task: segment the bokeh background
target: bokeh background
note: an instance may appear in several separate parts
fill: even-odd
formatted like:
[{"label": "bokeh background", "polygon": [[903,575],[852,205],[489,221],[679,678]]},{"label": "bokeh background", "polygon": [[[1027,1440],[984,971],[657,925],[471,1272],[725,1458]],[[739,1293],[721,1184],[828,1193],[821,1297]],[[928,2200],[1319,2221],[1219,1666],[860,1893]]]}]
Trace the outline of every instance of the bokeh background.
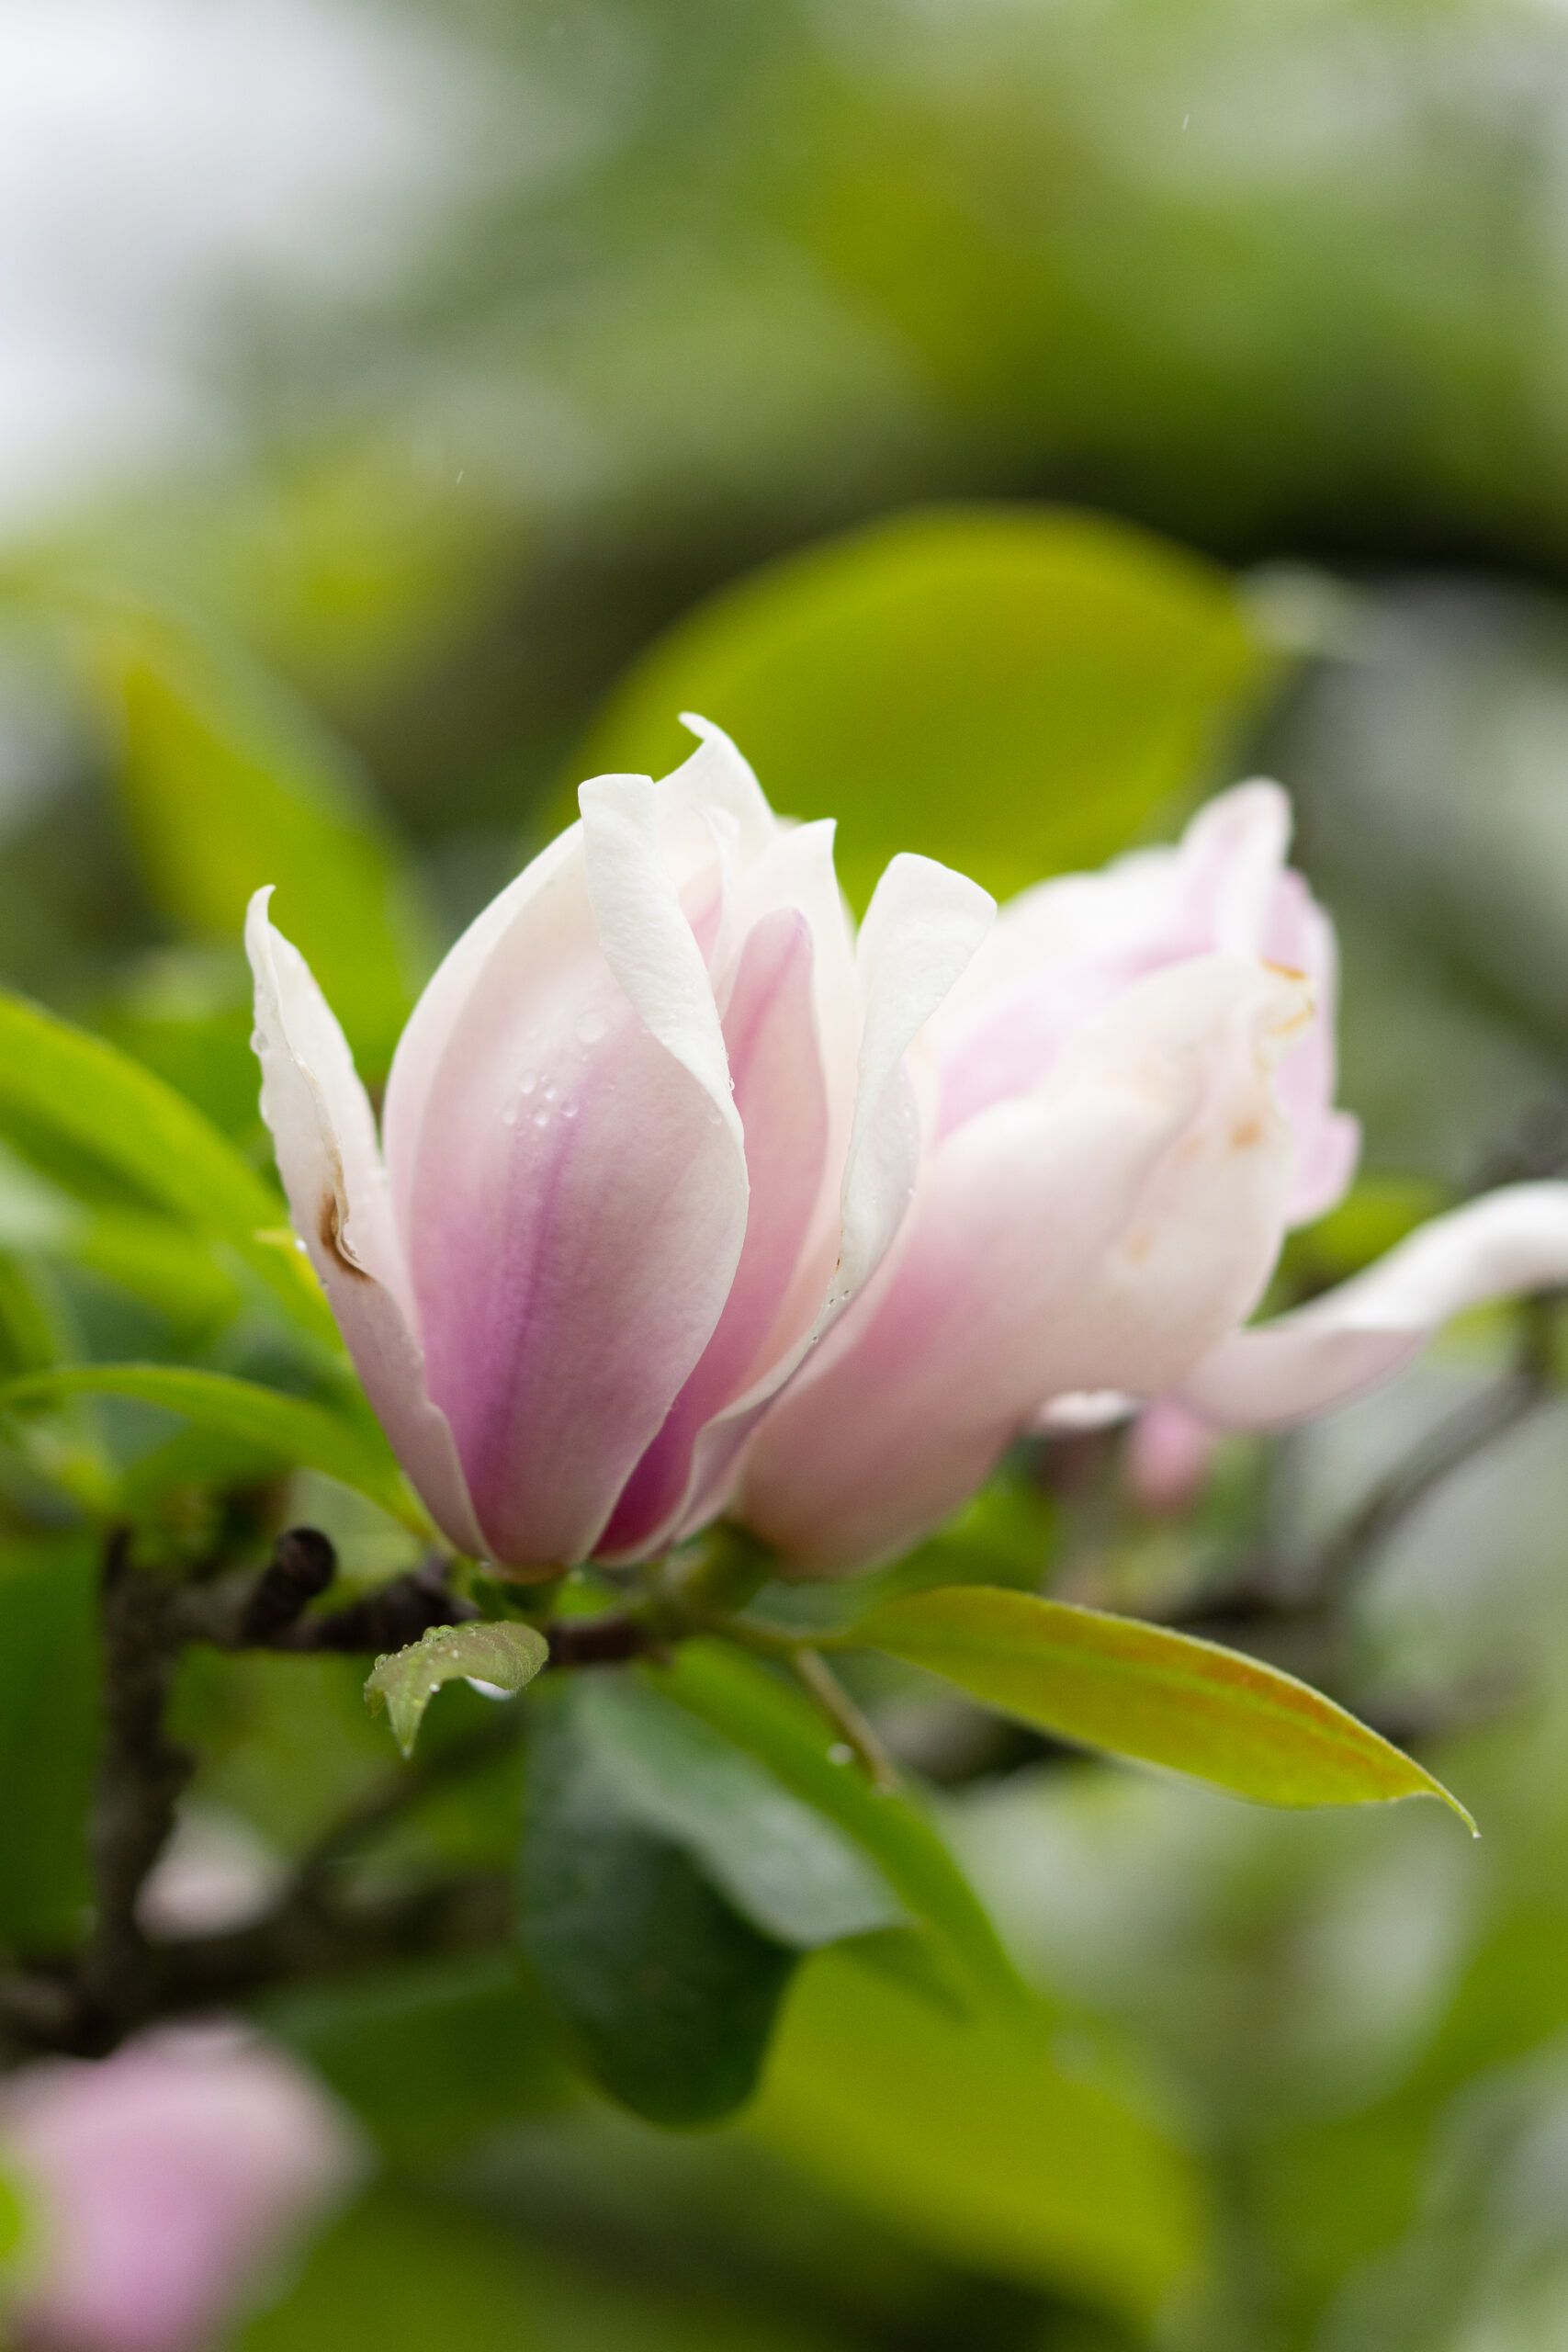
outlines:
[{"label": "bokeh background", "polygon": [[[1000,890],[1168,831],[1201,791],[1261,766],[1296,796],[1301,859],[1342,930],[1344,1096],[1366,1124],[1368,1183],[1305,1268],[1350,1264],[1430,1205],[1568,1158],[1568,25],[1551,0],[5,0],[0,8],[0,976],[143,1056],[261,1155],[237,912],[267,878],[375,1075],[431,958],[557,823],[579,775],[674,761],[684,706],[732,727],[781,808],[839,814],[852,892],[899,845],[950,857]],[[1482,1820],[1477,1847],[1435,1807],[1305,1819],[1263,1814],[1143,1773],[992,1742],[914,1680],[866,1690],[890,1740],[941,1784],[943,1823],[1059,2022],[1035,2080],[889,1987],[874,2006],[827,1960],[806,1973],[761,2099],[722,2132],[665,2136],[571,2084],[497,1962],[403,1972],[274,2005],[269,2020],[357,2109],[381,2155],[377,2182],[233,2335],[235,2352],[446,2346],[469,2352],[1545,2352],[1568,2341],[1568,1419],[1549,1398],[1405,1512],[1348,1600],[1331,1655],[1276,1649],[1422,1749]],[[1249,1541],[1303,1558],[1415,1442],[1495,1378],[1507,1334],[1482,1317],[1384,1396],[1271,1449],[1233,1447],[1190,1516],[1156,1521],[1116,1501],[1113,1459],[1045,1463],[1057,1589],[1157,1600]],[[208,1754],[161,1897],[185,1918],[231,1919],[389,1759],[347,1668],[262,1657],[194,1669],[180,1702]],[[32,1829],[0,1863],[0,1929],[24,1939],[73,1898],[51,1874],[80,1804],[62,1724],[88,1718],[85,1570],[25,1546],[0,1529],[0,1757]],[[67,1246],[46,1180],[14,1156],[0,1170],[6,1263],[39,1261],[88,1353],[197,1352],[254,1368],[265,1342],[122,1248]],[[516,1792],[498,1782],[420,1815],[384,1867],[504,1846]],[[326,1492],[307,1498],[363,1577],[401,1564],[390,1530]],[[1111,2070],[1122,2103],[1105,2139],[1072,2086]]]}]

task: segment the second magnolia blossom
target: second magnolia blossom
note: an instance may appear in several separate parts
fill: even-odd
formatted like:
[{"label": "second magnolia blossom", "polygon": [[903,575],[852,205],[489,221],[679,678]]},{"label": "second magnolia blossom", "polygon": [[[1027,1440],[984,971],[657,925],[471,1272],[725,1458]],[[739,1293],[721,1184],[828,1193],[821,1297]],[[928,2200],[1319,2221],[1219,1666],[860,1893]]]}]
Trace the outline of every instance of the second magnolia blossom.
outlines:
[{"label": "second magnolia blossom", "polygon": [[1135,852],[1102,872],[1046,882],[1013,901],[910,1054],[925,1137],[915,1200],[892,1252],[750,1441],[737,1503],[742,1518],[802,1572],[830,1573],[891,1555],[959,1506],[1013,1439],[1042,1421],[1111,1418],[1147,1399],[1170,1398],[1211,1424],[1268,1428],[1322,1409],[1395,1369],[1445,1317],[1483,1298],[1568,1279],[1568,1185],[1515,1186],[1431,1223],[1363,1276],[1277,1323],[1243,1329],[1269,1282],[1286,1230],[1331,1208],[1351,1179],[1359,1144],[1354,1123],[1334,1108],[1336,949],[1330,922],[1288,865],[1290,805],[1275,785],[1241,786],[1201,810],[1177,848]]},{"label": "second magnolia blossom", "polygon": [[646,1557],[716,1510],[739,1447],[818,1335],[877,1266],[905,1211],[919,1159],[919,1125],[902,1057],[988,928],[993,902],[970,881],[920,857],[894,859],[855,940],[833,872],[831,825],[783,826],[728,739],[693,721],[705,740],[671,777],[602,776],[581,787],[581,821],[551,844],[466,933],[426,988],[400,1042],[386,1091],[383,1148],[341,1031],[298,952],[270,925],[264,891],[248,916],[265,1110],[294,1217],[378,1418],[432,1514],[457,1546],[526,1575],[587,1557]]}]

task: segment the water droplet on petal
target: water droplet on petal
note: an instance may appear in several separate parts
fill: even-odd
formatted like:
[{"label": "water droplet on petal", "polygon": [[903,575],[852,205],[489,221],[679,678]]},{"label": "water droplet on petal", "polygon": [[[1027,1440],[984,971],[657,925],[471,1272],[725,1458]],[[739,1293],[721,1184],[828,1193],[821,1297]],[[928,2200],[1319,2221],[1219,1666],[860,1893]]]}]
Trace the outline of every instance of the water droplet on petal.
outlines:
[{"label": "water droplet on petal", "polygon": [[543,1101],[547,1103],[552,1103],[558,1099],[558,1088],[552,1084],[546,1087],[543,1093]]},{"label": "water droplet on petal", "polygon": [[510,1129],[514,1127],[517,1122],[518,1113],[516,1106],[513,1105],[507,1108],[502,1114],[502,1125]]},{"label": "water droplet on petal", "polygon": [[562,1107],[562,1117],[568,1121],[575,1119],[579,1114],[579,1105],[576,1101],[569,1101]]},{"label": "water droplet on petal", "polygon": [[541,1131],[545,1130],[550,1125],[550,1112],[547,1109],[542,1109],[534,1114],[533,1124],[536,1128]]},{"label": "water droplet on petal", "polygon": [[603,1039],[607,1033],[608,1023],[600,1012],[590,1011],[581,1015],[576,1024],[576,1035],[583,1045],[592,1045]]},{"label": "water droplet on petal", "polygon": [[537,1073],[530,1068],[523,1072],[519,1080],[519,1092],[525,1097],[534,1091],[537,1084]]}]

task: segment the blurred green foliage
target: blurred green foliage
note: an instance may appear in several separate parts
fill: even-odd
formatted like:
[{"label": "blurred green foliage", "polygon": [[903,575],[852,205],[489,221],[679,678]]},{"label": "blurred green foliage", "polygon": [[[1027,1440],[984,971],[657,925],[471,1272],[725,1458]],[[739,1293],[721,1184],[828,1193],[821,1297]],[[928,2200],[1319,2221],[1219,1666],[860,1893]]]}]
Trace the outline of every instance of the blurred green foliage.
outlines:
[{"label": "blurred green foliage", "polygon": [[[581,773],[679,759],[682,707],[730,728],[781,808],[836,816],[856,899],[897,847],[949,857],[999,891],[1166,831],[1198,792],[1257,764],[1292,787],[1304,865],[1341,926],[1344,1094],[1365,1122],[1370,1175],[1286,1259],[1293,1295],[1342,1277],[1456,1193],[1568,1159],[1568,655],[1562,167],[1568,28],[1512,0],[1311,0],[1287,12],[1130,0],[786,0],[407,5],[466,57],[488,96],[456,198],[387,284],[330,307],[308,291],[237,303],[212,339],[218,454],[67,518],[6,553],[0,619],[0,974],[31,999],[0,1011],[0,1349],[6,1378],[74,1367],[0,1444],[0,1937],[20,1948],[79,1931],[94,1690],[89,1528],[118,1510],[176,1558],[199,1556],[216,1514],[331,1516],[353,1582],[412,1557],[391,1518],[316,1481],[275,1491],[284,1457],[341,1473],[367,1438],[320,1302],[288,1246],[259,1125],[236,927],[248,891],[269,881],[376,1084],[430,957],[552,827]],[[1568,2333],[1568,1705],[1561,1404],[1434,1494],[1378,1556],[1332,1648],[1278,1656],[1410,1737],[1483,1821],[1475,1849],[1432,1807],[1297,1821],[1061,1754],[886,1661],[855,1692],[935,1797],[876,1798],[806,1703],[761,1668],[699,1646],[648,1679],[660,1705],[724,1747],[709,1785],[677,1733],[588,1790],[616,1815],[615,1866],[578,1890],[594,1967],[617,1946],[632,1965],[606,1988],[578,1951],[405,1965],[268,2004],[265,2014],[367,2121],[385,2170],[235,2345],[728,2352],[1554,2352]],[[1292,1561],[1495,1366],[1496,1331],[1473,1331],[1387,1397],[1274,1450],[1234,1449],[1192,1520],[1161,1526],[1107,1507],[1103,1458],[1064,1449],[1050,1495],[1025,1463],[864,1595],[769,1589],[758,1610],[829,1632],[869,1600],[962,1584],[1033,1589],[1093,1564],[1102,1597],[1157,1604],[1252,1544]],[[203,1755],[194,1796],[288,1861],[396,1770],[350,1660],[188,1657],[174,1729]],[[583,2072],[672,2112],[648,2026],[719,1951],[735,2003],[710,2114],[750,2081],[775,2002],[783,2018],[752,2105],[709,2133],[663,2138],[608,2108]],[[362,1865],[361,1891],[515,1862],[520,1776],[512,1754],[461,1786],[433,1784]],[[756,1881],[784,1851],[791,1868],[874,1872],[907,1925],[802,1960],[758,1916]],[[551,1727],[529,1773],[532,1861],[573,1874],[577,1816]],[[752,1847],[758,1783],[841,1842]],[[456,1687],[432,1706],[422,1757],[493,1724],[490,1702]],[[358,1484],[396,1505],[379,1454]]]},{"label": "blurred green foliage", "polygon": [[571,794],[581,775],[621,770],[666,774],[686,751],[672,715],[689,709],[725,727],[763,776],[775,806],[803,819],[838,817],[837,866],[847,893],[862,911],[888,857],[910,849],[957,865],[1002,899],[1047,874],[1097,865],[1179,804],[1234,744],[1249,697],[1260,687],[1264,658],[1229,581],[1158,543],[1089,516],[976,510],[906,517],[790,559],[712,600],[667,636],[630,672],[571,763]]}]

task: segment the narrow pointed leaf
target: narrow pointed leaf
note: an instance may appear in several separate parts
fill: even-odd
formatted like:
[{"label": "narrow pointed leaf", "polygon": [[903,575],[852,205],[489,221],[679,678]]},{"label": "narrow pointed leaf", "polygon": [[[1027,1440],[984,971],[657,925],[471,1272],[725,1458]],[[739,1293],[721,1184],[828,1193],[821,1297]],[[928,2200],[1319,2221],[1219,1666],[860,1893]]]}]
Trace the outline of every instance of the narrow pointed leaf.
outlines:
[{"label": "narrow pointed leaf", "polygon": [[425,1710],[435,1692],[447,1681],[471,1678],[515,1693],[526,1686],[547,1660],[549,1647],[544,1636],[530,1626],[515,1622],[473,1622],[429,1629],[417,1642],[400,1651],[381,1657],[365,1684],[365,1696],[373,1713],[385,1706],[394,1736],[405,1757],[412,1754]]},{"label": "narrow pointed leaf", "polygon": [[1288,1807],[1355,1804],[1419,1795],[1438,1796],[1474,1827],[1463,1807],[1422,1767],[1331,1701],[1285,1673],[1215,1645],[1134,1620],[996,1588],[964,1587],[911,1597],[872,1611],[845,1638],[941,1674],[983,1703],[1064,1738],[1169,1767],[1256,1802]]},{"label": "narrow pointed leaf", "polygon": [[429,1525],[388,1446],[373,1425],[354,1425],[320,1405],[223,1374],[199,1369],[152,1363],[91,1363],[62,1366],[0,1385],[0,1410],[23,1410],[75,1393],[118,1394],[183,1416],[196,1427],[252,1444],[281,1464],[314,1469],[361,1493],[423,1533]]}]

